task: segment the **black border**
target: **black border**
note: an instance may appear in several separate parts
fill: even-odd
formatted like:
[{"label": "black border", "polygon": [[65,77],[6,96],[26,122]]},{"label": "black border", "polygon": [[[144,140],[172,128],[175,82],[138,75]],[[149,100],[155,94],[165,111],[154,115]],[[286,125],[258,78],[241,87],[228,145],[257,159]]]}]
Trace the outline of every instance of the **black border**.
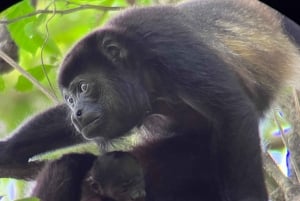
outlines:
[{"label": "black border", "polygon": [[1,12],[13,5],[21,1],[22,0],[0,0],[0,12]]}]

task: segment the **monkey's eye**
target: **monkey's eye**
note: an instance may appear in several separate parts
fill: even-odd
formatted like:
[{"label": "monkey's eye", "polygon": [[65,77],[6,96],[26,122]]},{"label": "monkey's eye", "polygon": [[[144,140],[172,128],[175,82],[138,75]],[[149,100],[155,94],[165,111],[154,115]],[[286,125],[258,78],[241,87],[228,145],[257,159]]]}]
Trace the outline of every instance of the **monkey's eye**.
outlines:
[{"label": "monkey's eye", "polygon": [[74,103],[74,99],[70,96],[66,95],[65,98],[65,100],[68,104],[73,105]]},{"label": "monkey's eye", "polygon": [[79,86],[80,92],[83,93],[87,92],[88,88],[88,84],[86,83],[81,83]]}]

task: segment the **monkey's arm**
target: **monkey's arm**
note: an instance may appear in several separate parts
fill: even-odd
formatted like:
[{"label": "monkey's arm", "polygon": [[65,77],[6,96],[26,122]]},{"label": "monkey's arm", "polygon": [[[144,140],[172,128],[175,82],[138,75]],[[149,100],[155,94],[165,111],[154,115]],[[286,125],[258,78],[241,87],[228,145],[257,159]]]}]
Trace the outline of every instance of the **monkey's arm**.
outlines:
[{"label": "monkey's arm", "polygon": [[[172,83],[182,101],[214,122],[214,128],[212,140],[214,153],[213,159],[215,164],[217,174],[224,195],[234,200],[247,200],[247,196],[251,196],[251,201],[258,201],[267,200],[267,196],[265,191],[263,177],[262,166],[260,145],[258,129],[258,113],[255,108],[254,104],[243,90],[236,78],[234,73],[230,71],[224,62],[211,52],[205,54],[206,50],[198,51],[191,51],[190,57],[180,58],[182,62],[174,59],[167,64],[172,67],[176,66],[181,77]],[[191,58],[197,58],[192,52],[200,53],[205,56],[205,61],[200,66],[198,60],[193,61]],[[185,68],[185,66],[179,66],[174,64],[186,63],[185,59],[189,59],[190,66],[194,68]],[[266,90],[264,90],[264,86],[259,86],[261,91],[268,95]],[[249,186],[256,186],[250,189]]]},{"label": "monkey's arm", "polygon": [[[211,75],[208,73],[207,78],[203,78],[202,81],[194,84],[197,87],[181,90],[181,96],[183,100],[194,109],[200,112],[205,111],[208,116],[215,122],[215,127],[213,141],[213,148],[216,152],[216,158],[214,162],[217,163],[217,170],[224,195],[237,200],[246,200],[244,191],[247,191],[246,196],[251,195],[251,200],[256,201],[267,200],[267,198],[263,184],[262,165],[260,153],[257,115],[255,111],[254,106],[242,91],[234,80],[230,75],[226,76],[222,79],[222,75],[227,74],[223,72],[219,74]],[[256,191],[248,188],[256,184]],[[203,99],[195,99],[195,97],[200,97]],[[209,75],[214,77],[209,78]]]},{"label": "monkey's arm", "polygon": [[37,154],[56,149],[62,147],[79,143],[83,141],[81,135],[75,131],[75,130],[72,126],[71,121],[68,114],[68,109],[65,104],[61,104],[45,111],[37,115],[26,122],[17,129],[12,133],[11,137],[4,141],[0,141],[0,164],[8,165],[13,164],[26,163],[29,158]]}]

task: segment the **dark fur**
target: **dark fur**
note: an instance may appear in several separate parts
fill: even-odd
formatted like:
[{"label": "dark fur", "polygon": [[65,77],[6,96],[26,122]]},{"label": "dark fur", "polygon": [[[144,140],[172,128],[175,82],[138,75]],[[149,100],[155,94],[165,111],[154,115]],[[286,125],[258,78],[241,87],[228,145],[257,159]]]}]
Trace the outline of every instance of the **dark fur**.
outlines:
[{"label": "dark fur", "polygon": [[80,154],[72,154],[64,156],[60,159],[50,163],[45,166],[37,178],[37,184],[32,193],[32,196],[35,196],[39,198],[43,201],[73,201],[80,200],[81,195],[81,191],[82,185],[87,173],[91,168],[96,157],[90,154],[78,155]]},{"label": "dark fur", "polygon": [[119,201],[130,201],[139,199],[143,199],[145,196],[145,184],[143,170],[137,158],[126,152],[114,151],[115,152],[110,152],[98,157],[88,175],[89,176],[88,181],[93,188],[95,192],[99,194],[103,197],[107,197]]},{"label": "dark fur", "polygon": [[[182,201],[220,201],[220,190],[216,181],[211,178],[217,178],[213,171],[213,159],[208,151],[211,147],[210,140],[211,129],[202,130],[202,135],[190,134],[188,140],[185,135],[178,135],[171,138],[167,138],[158,141],[154,140],[147,141],[146,145],[141,145],[132,150],[131,154],[135,155],[140,161],[143,168],[146,184],[146,200],[171,201],[175,200]],[[126,201],[124,200],[114,200],[109,197],[104,197],[95,191],[89,184],[84,181],[83,174],[87,179],[90,175],[91,168],[94,173],[103,168],[98,168],[95,164],[91,167],[91,160],[95,160],[94,156],[87,154],[83,155],[71,154],[64,157],[47,165],[37,178],[37,186],[32,195],[39,197],[44,201],[113,201]],[[182,143],[189,143],[189,146],[183,148]],[[115,175],[122,173],[122,165],[119,171]],[[106,173],[111,176],[113,181],[113,172]],[[145,199],[135,199],[135,201],[142,201]],[[93,177],[100,183],[99,178]],[[176,154],[169,154],[176,150]],[[74,195],[68,192],[76,192]],[[83,188],[82,192],[77,189]],[[203,141],[207,142],[204,145]],[[106,167],[107,164],[102,166]]]},{"label": "dark fur", "polygon": [[[63,105],[51,109],[26,124],[17,131],[15,136],[3,143],[0,152],[1,162],[6,163],[18,154],[17,160],[24,159],[36,153],[77,142],[76,132],[68,126],[71,121],[77,131],[88,139],[106,138],[113,139],[124,135],[135,126],[156,127],[143,124],[157,114],[167,117],[172,122],[165,133],[170,137],[162,137],[135,148],[132,152],[143,164],[146,177],[146,200],[170,200],[186,201],[199,200],[266,201],[267,197],[264,183],[258,131],[258,119],[269,107],[279,91],[293,76],[298,78],[299,53],[297,47],[287,35],[298,35],[285,30],[287,24],[277,12],[254,0],[249,1],[237,0],[221,0],[207,1],[203,0],[185,3],[177,6],[161,6],[129,9],[117,16],[100,29],[96,30],[85,37],[75,45],[63,61],[59,75],[59,84],[70,111]],[[35,121],[53,122],[55,130],[51,129],[51,125],[46,125],[47,130],[35,124]],[[41,132],[47,140],[44,144],[38,136]],[[38,142],[30,145],[25,143],[27,138]],[[47,113],[62,113],[51,118]],[[60,125],[63,119],[67,120],[65,125]],[[56,141],[53,136],[60,134]],[[9,155],[2,160],[4,153]],[[47,148],[42,146],[48,142]]]},{"label": "dark fur", "polygon": [[97,157],[91,154],[68,154],[57,160],[48,163],[39,174],[36,180],[37,184],[33,190],[32,195],[37,197],[44,201],[111,201],[144,201],[145,192],[144,175],[140,165],[136,158],[127,152],[114,151],[116,152],[110,152],[101,156]]}]

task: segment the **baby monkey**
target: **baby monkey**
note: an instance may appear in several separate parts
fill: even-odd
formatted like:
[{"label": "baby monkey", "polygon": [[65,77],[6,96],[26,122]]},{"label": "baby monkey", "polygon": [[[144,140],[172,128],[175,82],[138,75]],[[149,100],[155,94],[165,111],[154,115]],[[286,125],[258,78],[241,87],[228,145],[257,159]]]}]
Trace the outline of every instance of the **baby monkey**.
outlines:
[{"label": "baby monkey", "polygon": [[98,157],[95,161],[92,168],[89,172],[86,180],[87,188],[91,190],[95,194],[100,196],[102,201],[140,201],[144,200],[146,194],[145,189],[144,175],[141,167],[138,160],[133,156],[129,153],[120,151],[115,151],[113,152],[109,152],[103,155]]}]

